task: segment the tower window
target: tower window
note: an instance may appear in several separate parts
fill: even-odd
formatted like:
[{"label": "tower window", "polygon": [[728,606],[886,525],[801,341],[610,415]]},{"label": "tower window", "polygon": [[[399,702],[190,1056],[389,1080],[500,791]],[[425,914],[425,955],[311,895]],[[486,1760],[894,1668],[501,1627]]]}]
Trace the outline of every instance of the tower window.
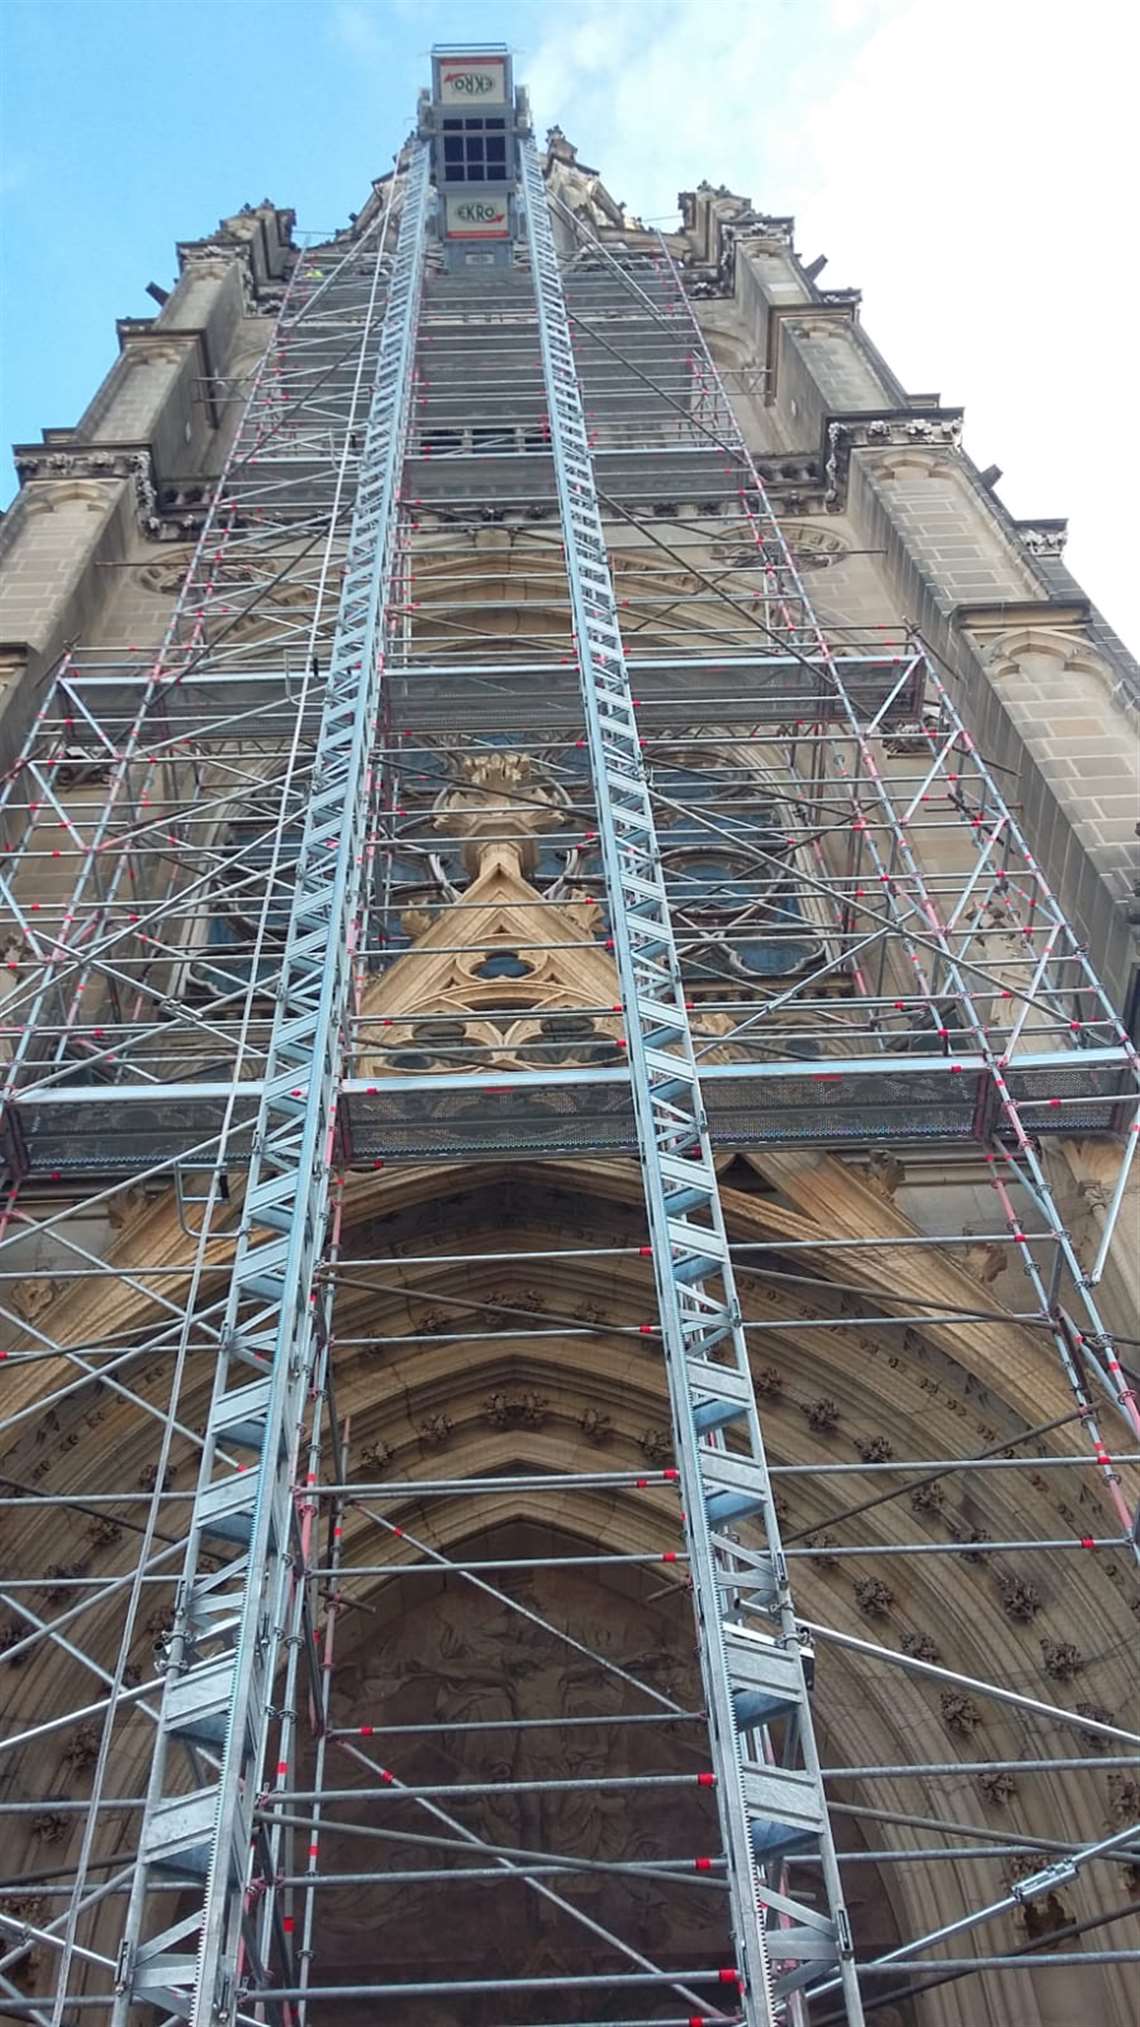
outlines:
[{"label": "tower window", "polygon": [[466,119],[450,118],[443,121],[443,163],[446,180],[450,183],[501,183],[507,180],[508,153],[505,120],[474,117]]}]

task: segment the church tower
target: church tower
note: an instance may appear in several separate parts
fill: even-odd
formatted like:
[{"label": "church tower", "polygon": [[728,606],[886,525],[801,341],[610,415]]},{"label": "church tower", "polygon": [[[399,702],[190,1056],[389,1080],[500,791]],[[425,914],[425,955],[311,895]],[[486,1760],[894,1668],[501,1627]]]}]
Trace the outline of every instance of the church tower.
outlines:
[{"label": "church tower", "polygon": [[1140,1710],[1136,1695],[1137,1312],[1136,665],[1063,565],[1064,524],[1014,521],[960,446],[961,411],[903,388],[864,331],[857,290],[824,288],[785,219],[703,183],[664,234],[623,210],[557,126],[541,145],[506,47],[437,48],[414,132],[346,229],[319,245],[268,199],[178,248],[180,278],[153,318],[120,321],[118,359],[77,424],[15,451],[22,489],[0,526],[0,1516],[1,2018],[70,2027],[603,2027],[1051,2027],[1132,2021],[1140,1936]]}]

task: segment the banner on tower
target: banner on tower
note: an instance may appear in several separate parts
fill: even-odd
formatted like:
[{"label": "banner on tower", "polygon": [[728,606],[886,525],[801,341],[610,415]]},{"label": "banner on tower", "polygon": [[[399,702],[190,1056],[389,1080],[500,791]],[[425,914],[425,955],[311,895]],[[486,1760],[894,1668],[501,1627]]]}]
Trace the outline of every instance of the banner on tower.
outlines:
[{"label": "banner on tower", "polygon": [[497,55],[459,55],[439,58],[439,103],[447,107],[503,106],[507,100],[507,66],[505,57]]},{"label": "banner on tower", "polygon": [[510,216],[508,200],[505,194],[492,191],[458,193],[450,192],[445,196],[447,238],[451,240],[474,240],[505,239],[510,236]]}]

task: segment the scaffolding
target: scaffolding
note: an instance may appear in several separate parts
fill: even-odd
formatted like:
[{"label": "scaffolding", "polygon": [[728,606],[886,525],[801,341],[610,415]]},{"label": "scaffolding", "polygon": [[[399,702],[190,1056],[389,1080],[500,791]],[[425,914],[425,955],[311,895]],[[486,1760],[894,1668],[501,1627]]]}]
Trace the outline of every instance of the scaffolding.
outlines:
[{"label": "scaffolding", "polygon": [[[51,1655],[61,1707],[20,1712],[0,1742],[0,1812],[58,1824],[59,1864],[30,1868],[0,1911],[0,2012],[40,2022],[414,2020],[420,2000],[465,2023],[740,2021],[756,2027],[824,2027],[961,1974],[1136,1961],[1137,1948],[946,1956],[944,1946],[1088,1873],[1111,1884],[1140,1851],[1140,1824],[1074,1844],[1063,1808],[1049,1837],[996,1836],[920,1813],[840,1799],[883,1782],[1136,1766],[1129,1727],[802,1616],[795,1569],[883,1556],[1135,1556],[1123,1474],[1140,1460],[1140,1415],[1096,1299],[1136,1149],[1137,1057],[924,643],[907,627],[829,637],[817,619],[664,238],[590,232],[548,191],[525,115],[517,142],[520,228],[502,265],[457,268],[435,230],[430,114],[367,227],[298,258],[159,651],[75,650],[56,671],[0,797],[10,985],[4,1003],[0,1279],[10,1440],[46,1431],[43,1469],[0,1487],[18,1562],[2,1583],[7,1669]],[[487,1270],[597,1273],[620,1262],[642,1304],[603,1329],[665,1372],[671,1428],[631,1469],[512,1465],[529,1398],[492,1394],[493,1467],[445,1475],[446,1397],[401,1469],[354,1443],[345,1376],[362,1355],[522,1356],[544,1336],[591,1340],[603,1321],[490,1298]],[[913,1337],[948,1328],[1026,1332],[1069,1389],[1067,1411],[955,1454],[836,1462],[820,1406],[810,1460],[770,1464],[762,1432],[766,1334]],[[598,1708],[487,1719],[386,1719],[354,1702],[338,1653],[355,1604],[441,1578],[579,1657]],[[828,1148],[871,1165],[909,1153],[985,1179],[993,1227],[908,1235],[885,1197],[877,1231],[743,1240],[721,1202],[727,1158]],[[812,1686],[849,1654],[1018,1713],[1024,1739],[1009,1759],[822,1764]],[[554,1832],[522,1845],[487,1836],[464,1812],[486,1783],[441,1775],[440,1741],[556,1728],[620,1741],[614,1766],[496,1782],[496,1794],[614,1795],[654,1855],[597,1859]],[[384,1975],[385,1893],[435,1893],[436,1922],[464,1883],[539,1900],[581,1945],[580,1970],[421,1979]],[[405,1175],[427,1201],[488,1168],[498,1177],[633,1176],[607,1242],[542,1249],[444,1220],[440,1244],[387,1248],[376,1191]],[[693,1601],[696,1669],[681,1696],[557,1622],[514,1579],[571,1570],[619,1589],[631,1621]],[[1026,1858],[1013,1885],[871,1951],[846,1909],[848,1866],[959,1866]],[[1068,1485],[1097,1523],[1057,1536],[930,1538],[913,1498],[947,1478],[1008,1483],[1026,1469]],[[1049,1183],[1049,1141],[1097,1135],[1118,1157],[1095,1258],[1080,1258]],[[372,1974],[353,1982],[321,1947],[322,1909],[363,1891],[380,1939]],[[1011,1263],[1020,1306],[985,1306],[959,1267],[979,1249]],[[650,1882],[675,1912],[678,1944],[646,1949],[629,1895]],[[894,1541],[851,1538],[849,1521],[907,1492],[917,1515]],[[780,1491],[802,1480],[830,1519],[788,1532]],[[472,1509],[522,1525],[509,1551],[481,1552]],[[84,1797],[59,1795],[58,1748],[81,1741]],[[131,1419],[121,1464],[96,1431],[108,1408]],[[844,1845],[835,1826],[853,1817],[882,1847]]]}]

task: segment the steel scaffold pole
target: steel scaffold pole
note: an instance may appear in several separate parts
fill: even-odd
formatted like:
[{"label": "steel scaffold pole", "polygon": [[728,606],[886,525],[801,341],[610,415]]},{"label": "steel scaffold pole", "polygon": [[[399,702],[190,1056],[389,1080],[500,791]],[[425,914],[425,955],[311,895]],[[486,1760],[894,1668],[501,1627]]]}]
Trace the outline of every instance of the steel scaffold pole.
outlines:
[{"label": "steel scaffold pole", "polygon": [[[383,676],[383,639],[411,402],[411,367],[423,277],[428,154],[417,145],[408,166],[401,228],[388,291],[338,612],[242,1212],[228,1291],[222,1351],[211,1402],[140,1839],[140,1853],[116,1976],[115,2027],[123,2027],[140,2000],[201,2027],[234,2020],[246,1962],[256,1984],[266,1968],[255,1959],[253,1923],[244,1921],[255,1821],[293,1547],[296,1461],[321,1313],[314,1282],[328,1223],[331,1151],[351,992],[352,951],[360,904],[373,742]],[[148,1932],[149,1891],[167,1869],[202,1877],[192,1910],[158,1933]],[[206,1560],[219,1544],[239,1551],[217,1571]],[[233,1466],[234,1450],[250,1457],[249,1467]]]},{"label": "steel scaffold pole", "polygon": [[[838,1974],[850,2027],[863,2021],[849,1928],[814,1739],[803,1645],[796,1623],[729,1252],[615,599],[550,213],[533,137],[520,143],[527,229],[583,708],[616,964],[622,988],[630,1078],[681,1481],[715,1784],[727,1865],[742,2006],[750,2027],[773,2027],[794,1995]],[[805,1904],[789,1891],[783,1864],[792,1851],[819,1856],[827,1911]],[[727,1530],[746,1515],[761,1521],[766,1545],[744,1552]],[[739,1594],[745,1591],[771,1631],[756,1632],[739,1624]],[[778,1726],[779,1764],[768,1744],[768,1726]]]}]

